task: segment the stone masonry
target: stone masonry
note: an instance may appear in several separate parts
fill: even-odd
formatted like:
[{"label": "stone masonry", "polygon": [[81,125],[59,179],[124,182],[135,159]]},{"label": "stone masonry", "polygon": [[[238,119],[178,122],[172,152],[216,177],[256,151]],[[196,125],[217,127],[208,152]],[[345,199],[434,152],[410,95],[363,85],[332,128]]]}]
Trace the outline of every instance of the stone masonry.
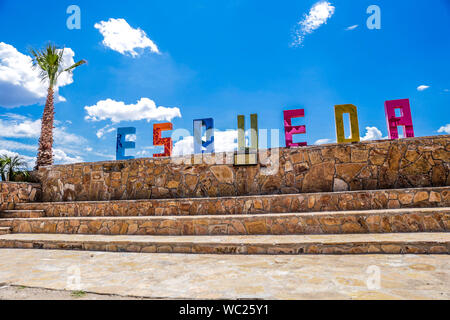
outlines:
[{"label": "stone masonry", "polygon": [[41,196],[41,188],[40,184],[28,183],[6,182],[0,182],[0,211],[4,210],[13,209],[16,203],[26,203],[35,201],[39,201]]},{"label": "stone masonry", "polygon": [[263,235],[340,234],[371,233],[433,232],[450,232],[450,208],[430,208],[416,209],[354,211],[338,213],[334,212],[248,215],[205,216],[151,217],[91,217],[57,218],[0,219],[0,227],[10,227],[13,233],[29,233],[115,235],[177,235],[181,236],[206,235]]},{"label": "stone masonry", "polygon": [[411,238],[408,234],[397,234],[394,241],[391,235],[378,234],[364,235],[355,234],[345,235],[345,240],[341,238],[338,240],[326,235],[302,236],[290,236],[282,242],[277,236],[266,236],[265,241],[251,236],[235,236],[231,239],[221,236],[204,239],[203,241],[193,241],[189,239],[185,241],[180,241],[179,237],[174,238],[166,237],[164,242],[156,241],[158,237],[122,236],[103,236],[100,240],[95,236],[77,235],[67,239],[62,239],[60,235],[46,235],[40,234],[31,238],[24,234],[15,239],[0,238],[0,248],[47,249],[77,250],[119,252],[160,253],[227,254],[266,255],[335,254],[450,254],[450,244],[445,237],[440,237],[435,234],[423,233]]},{"label": "stone masonry", "polygon": [[253,196],[239,197],[168,199],[132,200],[58,202],[46,203],[20,203],[15,206],[16,210],[45,210],[45,217],[90,217],[113,216],[171,216],[194,215],[224,215],[307,212],[386,209],[415,208],[450,207],[450,187],[437,187],[435,188],[405,189],[373,190],[302,194]]},{"label": "stone masonry", "polygon": [[0,247],[172,253],[257,254],[366,254],[370,253],[395,254],[448,254],[450,250],[450,135],[444,136],[321,146],[259,150],[259,165],[235,166],[232,162],[234,153],[204,155],[203,163],[195,156],[75,164],[41,168],[37,174],[42,186],[42,198],[39,185],[23,184],[1,184],[2,208],[0,214]]},{"label": "stone masonry", "polygon": [[88,201],[144,199],[185,198],[283,194],[386,189],[450,186],[450,135],[426,137],[347,144],[275,149],[268,150],[268,157],[260,157],[258,166],[236,166],[232,164],[218,164],[213,158],[232,159],[234,154],[207,155],[202,164],[193,164],[193,156],[174,158],[146,159],[66,165],[41,168],[39,174],[43,189],[43,201],[49,202],[62,201]]}]

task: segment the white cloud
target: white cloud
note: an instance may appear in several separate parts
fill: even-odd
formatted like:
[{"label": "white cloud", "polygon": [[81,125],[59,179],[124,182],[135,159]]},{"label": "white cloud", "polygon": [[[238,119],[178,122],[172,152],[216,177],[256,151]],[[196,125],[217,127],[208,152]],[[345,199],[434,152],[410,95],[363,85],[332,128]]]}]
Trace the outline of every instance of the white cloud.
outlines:
[{"label": "white cloud", "polygon": [[189,137],[185,137],[174,144],[172,153],[174,156],[189,155],[194,153],[194,141],[193,136],[187,136]]},{"label": "white cloud", "polygon": [[[2,116],[7,120],[0,119],[0,138],[8,138],[8,140],[4,139],[0,139],[0,149],[3,151],[8,151],[7,155],[18,154],[16,150],[24,151],[36,154],[38,149],[37,140],[40,135],[41,120],[32,120],[25,116],[10,113]],[[82,162],[84,158],[80,157],[87,152],[78,150],[81,146],[85,147],[87,141],[84,137],[68,132],[66,127],[58,126],[54,128],[54,143],[55,147],[53,150],[55,164],[65,164],[78,162]],[[27,156],[21,155],[27,162],[30,168],[34,167],[35,158]],[[36,140],[36,144],[28,144],[9,139],[32,139]],[[56,125],[60,124],[60,121],[55,121]]]},{"label": "white cloud", "polygon": [[141,157],[152,157],[152,155],[149,151],[145,150],[141,150],[141,151],[136,152],[136,156]]},{"label": "white cloud", "polygon": [[334,143],[335,141],[331,139],[321,139],[317,140],[314,144],[315,145],[320,145]]},{"label": "white cloud", "polygon": [[140,48],[142,49],[150,48],[151,52],[160,53],[158,48],[152,40],[148,38],[145,32],[139,28],[135,29],[130,26],[125,19],[115,19],[111,18],[107,21],[102,21],[93,25],[103,35],[104,39],[102,43],[107,47],[122,54],[130,54],[133,58],[140,54],[134,50]]},{"label": "white cloud", "polygon": [[[223,131],[215,130],[214,135],[214,148],[216,153],[225,152],[231,152],[237,150],[238,145],[237,140],[238,137],[237,130],[231,130]],[[174,156],[194,154],[194,140],[193,136],[188,136],[179,141],[175,143],[174,142],[173,153]],[[203,139],[207,139],[204,136]]]},{"label": "white cloud", "polygon": [[[40,120],[32,120],[26,116],[10,113],[0,116],[0,150],[9,155],[16,155],[20,151],[32,154],[37,154],[38,146],[37,142],[40,135]],[[84,156],[96,156],[102,159],[115,160],[115,155],[106,154],[106,152],[101,150],[96,150],[88,145],[88,141],[83,137],[76,134],[70,133],[66,127],[59,125],[63,124],[70,124],[66,121],[59,121],[55,120],[54,137],[54,146],[53,151],[55,164],[61,164],[78,163],[84,161]],[[27,162],[30,169],[34,167],[35,157],[26,156],[22,155]],[[12,139],[31,139],[30,143],[23,143]]]},{"label": "white cloud", "polygon": [[26,120],[29,118],[23,115],[12,113],[6,113],[1,116],[2,117],[14,120]]},{"label": "white cloud", "polygon": [[364,137],[361,137],[361,141],[379,140],[383,140],[388,138],[387,137],[383,137],[382,133],[378,128],[374,127],[366,127],[366,133]]},{"label": "white cloud", "polygon": [[450,134],[450,124],[446,124],[446,125],[441,127],[438,131],[438,133],[443,133]]},{"label": "white cloud", "polygon": [[[382,140],[389,138],[387,137],[383,137],[382,133],[378,128],[374,127],[366,127],[366,131],[365,136],[361,137],[360,139],[361,141]],[[321,145],[325,144],[336,143],[336,140],[328,139],[319,139],[313,144],[316,145]]]},{"label": "white cloud", "polygon": [[[58,164],[66,164],[79,163],[85,161],[79,156],[71,157],[62,150],[60,149],[53,149],[53,154],[55,163]],[[6,149],[0,149],[0,155],[15,156],[19,156],[23,158],[23,159],[27,164],[28,169],[32,169],[35,165],[36,157],[32,157],[28,156]]]},{"label": "white cloud", "polygon": [[127,135],[127,141],[134,142],[136,142],[137,136],[136,134],[129,134],[131,135]]},{"label": "white cloud", "polygon": [[313,33],[317,29],[324,24],[326,24],[328,19],[331,18],[335,11],[335,7],[331,3],[327,1],[320,1],[315,3],[310,10],[309,14],[305,14],[303,19],[298,24],[296,29],[294,33],[295,38],[292,44],[293,46],[297,46],[301,45],[306,35]]},{"label": "white cloud", "polygon": [[54,130],[54,140],[56,145],[83,145],[87,143],[87,140],[83,137],[76,134],[71,133],[67,132],[67,128],[65,127],[55,127]]},{"label": "white cloud", "polygon": [[111,125],[106,125],[106,126],[100,129],[96,132],[96,135],[99,139],[103,137],[106,134],[114,131],[117,129],[114,127],[109,126]]},{"label": "white cloud", "polygon": [[[39,138],[41,129],[41,120],[32,120],[24,116],[10,113],[3,116],[6,120],[0,119],[0,137],[11,138]],[[55,144],[70,145],[77,145],[84,144],[88,141],[85,138],[78,135],[67,132],[67,127],[57,127],[56,126],[53,131],[54,135]],[[60,122],[55,120],[55,124],[59,124]]]},{"label": "white cloud", "polygon": [[421,92],[422,91],[424,91],[428,89],[429,87],[430,89],[430,86],[422,85],[421,85],[417,87],[417,90]]},{"label": "white cloud", "polygon": [[355,29],[359,26],[357,25],[354,25],[350,26],[345,29],[346,31],[350,31]]},{"label": "white cloud", "polygon": [[[39,71],[32,68],[32,57],[21,53],[14,47],[6,43],[0,42],[0,106],[10,108],[35,104],[40,104],[44,103],[47,96],[48,82],[42,82],[39,76]],[[55,87],[55,102],[65,101],[65,99],[58,94],[58,88],[73,83],[73,74],[65,72],[58,79],[57,87]],[[67,68],[74,63],[74,51],[69,48],[65,48],[63,59],[63,68]]]},{"label": "white cloud", "polygon": [[130,121],[147,120],[147,122],[154,121],[170,121],[174,118],[182,116],[179,108],[157,107],[153,100],[146,98],[142,98],[135,104],[126,105],[124,102],[120,102],[110,99],[98,101],[96,105],[90,106],[86,106],[85,109],[88,115],[84,118],[87,120],[98,121],[110,119],[114,123],[118,123],[122,121]]},{"label": "white cloud", "polygon": [[0,119],[0,137],[15,138],[31,138],[40,136],[41,125],[41,121],[37,120],[33,121],[28,119],[20,121],[15,120],[7,121]]},{"label": "white cloud", "polygon": [[[219,130],[215,131],[215,148],[216,152],[228,152],[232,151],[237,150],[238,146],[237,140],[238,138],[238,134],[237,130],[217,131]],[[246,133],[247,137],[248,137],[248,132]]]},{"label": "white cloud", "polygon": [[29,151],[33,152],[37,152],[38,146],[36,145],[27,144],[19,142],[8,140],[0,139],[0,148],[4,149]]},{"label": "white cloud", "polygon": [[78,163],[83,162],[83,158],[82,158],[79,156],[72,157],[67,154],[63,150],[59,149],[53,149],[53,154],[55,163],[64,164]]}]

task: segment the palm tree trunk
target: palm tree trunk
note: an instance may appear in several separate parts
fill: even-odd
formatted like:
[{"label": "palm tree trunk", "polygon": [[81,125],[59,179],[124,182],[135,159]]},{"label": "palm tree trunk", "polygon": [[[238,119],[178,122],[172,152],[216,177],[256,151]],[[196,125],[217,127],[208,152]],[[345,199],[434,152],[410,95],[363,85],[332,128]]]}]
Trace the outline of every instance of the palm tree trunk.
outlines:
[{"label": "palm tree trunk", "polygon": [[39,170],[39,167],[53,165],[53,154],[52,150],[53,142],[53,133],[54,111],[54,92],[51,86],[48,90],[48,94],[43,114],[41,126],[41,135],[39,141],[39,148],[36,163],[35,170]]}]

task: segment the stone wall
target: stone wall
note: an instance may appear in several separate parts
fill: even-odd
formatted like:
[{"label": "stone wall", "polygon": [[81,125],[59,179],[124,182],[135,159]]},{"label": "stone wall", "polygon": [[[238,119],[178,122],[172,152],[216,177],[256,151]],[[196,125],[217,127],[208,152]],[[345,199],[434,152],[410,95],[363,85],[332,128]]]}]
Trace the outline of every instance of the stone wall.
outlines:
[{"label": "stone wall", "polygon": [[379,141],[348,144],[303,147],[290,149],[284,148],[268,150],[269,157],[259,157],[260,165],[235,167],[229,160],[222,164],[217,159],[233,159],[233,153],[210,155],[200,164],[194,164],[193,156],[166,158],[137,159],[124,161],[89,163],[46,167],[38,170],[43,189],[43,201],[67,201],[182,198],[252,195],[279,194],[386,189],[424,187],[450,186],[450,135],[441,136]]},{"label": "stone wall", "polygon": [[7,182],[0,182],[0,211],[10,209],[14,209],[15,203],[23,203],[37,201],[41,200],[41,185],[33,183]]}]

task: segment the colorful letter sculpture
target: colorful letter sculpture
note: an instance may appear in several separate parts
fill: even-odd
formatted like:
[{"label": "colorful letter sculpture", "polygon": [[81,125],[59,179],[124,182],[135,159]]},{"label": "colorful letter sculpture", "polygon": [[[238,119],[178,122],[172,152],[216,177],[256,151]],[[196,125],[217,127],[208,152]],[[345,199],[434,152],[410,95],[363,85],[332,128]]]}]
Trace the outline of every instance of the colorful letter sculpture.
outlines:
[{"label": "colorful letter sculpture", "polygon": [[[206,119],[198,119],[193,121],[194,139],[194,154],[209,153],[214,153],[214,121],[211,117]],[[206,132],[206,141],[202,141],[202,128],[204,125]],[[204,147],[207,150],[203,150]]]},{"label": "colorful letter sculpture", "polygon": [[[360,142],[360,138],[358,118],[356,105],[348,104],[344,105],[335,105],[335,117],[336,127],[337,143],[345,143]],[[344,113],[348,113],[350,118],[351,137],[346,139],[345,134],[343,116]]]},{"label": "colorful letter sculpture", "polygon": [[[409,99],[402,99],[398,100],[385,101],[385,110],[389,136],[391,140],[399,139],[398,127],[403,126],[405,138],[414,137],[414,132]],[[254,165],[258,165],[258,118],[257,114],[251,114],[250,147],[246,147],[245,126],[245,115],[238,115],[238,149],[234,156],[234,164],[237,166]],[[351,104],[335,105],[335,120],[337,140],[338,143],[355,143],[360,142],[360,137],[357,107]],[[214,153],[215,149],[214,126],[214,118],[205,118],[193,120],[194,140],[194,154],[201,154],[198,158],[200,161],[208,157],[201,155],[204,153]],[[286,148],[307,146],[307,142],[293,143],[293,135],[306,133],[306,125],[292,125],[292,119],[305,117],[305,113],[304,109],[284,110],[284,123]],[[174,130],[172,123],[161,123],[153,125],[153,144],[156,146],[164,146],[164,153],[154,154],[153,157],[170,157],[172,154],[173,143],[171,138],[162,138],[162,131]],[[121,160],[134,159],[134,156],[125,156],[125,150],[135,148],[135,142],[131,141],[126,141],[126,135],[132,134],[136,134],[136,128],[131,127],[117,129],[116,159]],[[344,126],[343,113],[349,113],[351,137],[346,138]],[[203,127],[205,127],[206,140],[203,140]],[[396,116],[396,110],[400,110],[400,115]],[[278,141],[278,134],[276,138]]]},{"label": "colorful letter sculpture", "polygon": [[236,166],[249,165],[257,165],[258,135],[258,121],[257,114],[251,114],[251,119],[250,142],[250,147],[246,147],[245,138],[245,116],[241,115],[238,116],[238,150],[234,162]]},{"label": "colorful letter sculpture", "polygon": [[286,146],[287,148],[303,146],[307,146],[307,142],[297,143],[293,143],[293,134],[306,134],[306,125],[294,126],[292,124],[292,119],[297,118],[304,117],[305,115],[304,109],[298,109],[296,110],[288,110],[284,111],[284,116],[285,138]]},{"label": "colorful letter sculpture", "polygon": [[154,146],[158,146],[163,145],[164,147],[164,153],[156,154],[152,155],[155,157],[170,157],[172,153],[172,139],[170,138],[162,138],[162,131],[166,131],[174,129],[172,123],[161,123],[159,124],[154,124],[153,129],[153,144]]},{"label": "colorful letter sculpture", "polygon": [[[389,135],[389,139],[394,140],[399,139],[398,130],[398,126],[403,126],[404,130],[405,138],[414,137],[414,133],[411,112],[410,106],[409,99],[401,99],[399,100],[393,100],[385,102],[385,109],[388,131]],[[401,110],[401,116],[397,117],[395,113],[396,108]]]},{"label": "colorful letter sculpture", "polygon": [[125,149],[131,149],[135,148],[135,142],[131,141],[126,141],[126,135],[132,134],[136,134],[136,128],[132,127],[126,127],[124,128],[118,128],[117,131],[116,155],[116,160],[125,160],[134,159],[134,157],[132,156],[125,156]]}]

